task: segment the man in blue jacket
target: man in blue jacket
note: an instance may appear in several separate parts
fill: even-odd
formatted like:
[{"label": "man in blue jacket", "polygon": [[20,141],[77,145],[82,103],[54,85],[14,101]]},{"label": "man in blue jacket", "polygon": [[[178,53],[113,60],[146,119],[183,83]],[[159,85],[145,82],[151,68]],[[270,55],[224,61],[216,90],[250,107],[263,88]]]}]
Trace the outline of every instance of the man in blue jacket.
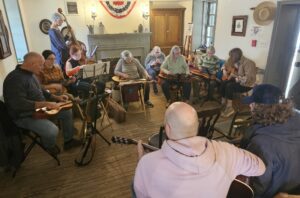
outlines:
[{"label": "man in blue jacket", "polygon": [[250,104],[251,111],[254,122],[253,126],[247,130],[244,138],[241,143],[241,147],[246,149],[260,157],[264,162],[266,166],[266,172],[261,176],[252,178],[251,183],[255,192],[255,197],[261,197],[266,198],[273,197],[277,192],[300,193],[300,114],[294,110],[292,101],[288,99],[283,99],[283,95],[280,89],[270,84],[263,84],[255,87],[252,95],[244,99],[244,103]]}]

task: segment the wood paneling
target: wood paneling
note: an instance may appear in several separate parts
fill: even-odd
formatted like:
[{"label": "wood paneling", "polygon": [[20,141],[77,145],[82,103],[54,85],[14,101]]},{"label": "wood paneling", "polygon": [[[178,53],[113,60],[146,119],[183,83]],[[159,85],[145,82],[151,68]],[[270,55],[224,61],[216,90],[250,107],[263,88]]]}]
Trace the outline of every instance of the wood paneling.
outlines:
[{"label": "wood paneling", "polygon": [[151,48],[156,45],[161,47],[162,51],[167,55],[168,55],[170,50],[173,45],[177,45],[181,47],[182,49],[183,41],[182,43],[183,37],[183,31],[184,13],[185,9],[153,9],[151,10],[150,23],[150,31],[152,32],[151,41]]}]

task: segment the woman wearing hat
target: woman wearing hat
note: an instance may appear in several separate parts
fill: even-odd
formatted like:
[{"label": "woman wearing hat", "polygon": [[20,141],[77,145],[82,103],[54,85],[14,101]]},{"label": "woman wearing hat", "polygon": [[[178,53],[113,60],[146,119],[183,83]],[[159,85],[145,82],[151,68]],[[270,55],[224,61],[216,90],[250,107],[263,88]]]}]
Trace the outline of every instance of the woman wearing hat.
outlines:
[{"label": "woman wearing hat", "polygon": [[252,178],[251,181],[252,186],[255,192],[255,197],[262,197],[267,198],[272,197],[279,192],[296,193],[300,193],[300,141],[300,116],[299,112],[294,111],[293,104],[290,99],[282,99],[283,95],[280,89],[270,84],[263,84],[254,87],[252,96],[244,98],[243,102],[250,105],[253,121],[252,127],[247,130],[241,143],[241,147],[246,149],[260,157],[264,162],[266,166],[266,172],[261,176]]}]

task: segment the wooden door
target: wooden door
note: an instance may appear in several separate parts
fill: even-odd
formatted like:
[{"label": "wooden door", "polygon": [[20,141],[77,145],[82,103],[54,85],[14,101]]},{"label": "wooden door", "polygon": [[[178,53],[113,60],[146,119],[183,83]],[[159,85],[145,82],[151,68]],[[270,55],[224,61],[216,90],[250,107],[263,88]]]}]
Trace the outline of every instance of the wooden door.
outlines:
[{"label": "wooden door", "polygon": [[173,45],[177,45],[181,47],[182,49],[183,43],[183,29],[184,13],[185,9],[183,8],[179,8],[181,9],[153,9],[151,10],[150,23],[150,31],[152,32],[151,39],[151,48],[156,45],[161,47],[162,51],[167,55],[168,55]]}]

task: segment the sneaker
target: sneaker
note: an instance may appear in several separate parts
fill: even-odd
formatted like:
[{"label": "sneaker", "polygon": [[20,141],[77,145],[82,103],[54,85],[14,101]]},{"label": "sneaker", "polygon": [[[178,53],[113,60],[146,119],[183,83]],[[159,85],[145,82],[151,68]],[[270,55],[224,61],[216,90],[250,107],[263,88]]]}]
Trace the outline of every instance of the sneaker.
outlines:
[{"label": "sneaker", "polygon": [[148,108],[153,108],[154,106],[149,100],[145,102],[145,106]]},{"label": "sneaker", "polygon": [[56,144],[55,146],[47,148],[46,147],[47,152],[49,152],[51,154],[56,156],[57,155],[60,153],[60,150],[58,146]]},{"label": "sneaker", "polygon": [[73,139],[69,141],[64,143],[64,150],[68,150],[72,148],[81,146],[82,144],[83,143],[79,140]]},{"label": "sneaker", "polygon": [[226,107],[225,109],[221,114],[222,117],[227,117],[225,118],[229,117],[234,114],[235,111],[234,111],[233,107]]}]

